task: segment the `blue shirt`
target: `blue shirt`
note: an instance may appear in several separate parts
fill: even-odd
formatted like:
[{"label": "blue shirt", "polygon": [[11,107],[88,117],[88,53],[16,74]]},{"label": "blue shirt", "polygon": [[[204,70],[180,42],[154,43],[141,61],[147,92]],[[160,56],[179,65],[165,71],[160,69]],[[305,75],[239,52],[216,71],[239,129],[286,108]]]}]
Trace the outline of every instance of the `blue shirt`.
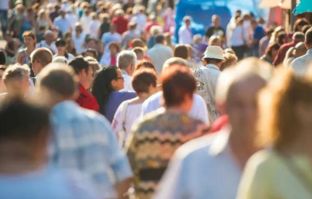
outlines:
[{"label": "blue shirt", "polygon": [[[105,106],[105,110],[104,114],[107,119],[111,122],[112,122],[115,113],[120,104],[124,101],[136,97],[136,94],[137,93],[124,91],[118,92],[115,91],[111,93],[107,102]],[[103,114],[103,111],[102,112]]]},{"label": "blue shirt", "polygon": [[82,199],[88,199],[101,198],[96,196],[94,191],[89,184],[86,183],[86,179],[78,178],[77,179],[78,175],[71,176],[67,173],[61,172],[55,169],[47,169],[47,168],[40,170],[36,171],[25,174],[15,175],[6,175],[0,174],[0,199],[22,199],[20,198],[28,199]]},{"label": "blue shirt", "polygon": [[53,137],[51,145],[51,154],[50,159],[51,163],[62,168],[80,172],[90,179],[94,186],[103,197],[104,198],[114,198],[115,196],[114,185],[119,182],[127,178],[132,176],[131,169],[125,154],[119,146],[115,135],[110,125],[104,117],[93,111],[81,108],[74,101],[64,101],[54,106],[51,113],[51,117],[53,130]]},{"label": "blue shirt", "polygon": [[182,146],[177,150],[161,183],[155,199],[181,199],[185,198],[198,199],[236,199],[237,191],[241,176],[241,170],[235,159],[233,156],[228,143],[229,129],[225,128],[216,134],[204,136],[191,141]]}]

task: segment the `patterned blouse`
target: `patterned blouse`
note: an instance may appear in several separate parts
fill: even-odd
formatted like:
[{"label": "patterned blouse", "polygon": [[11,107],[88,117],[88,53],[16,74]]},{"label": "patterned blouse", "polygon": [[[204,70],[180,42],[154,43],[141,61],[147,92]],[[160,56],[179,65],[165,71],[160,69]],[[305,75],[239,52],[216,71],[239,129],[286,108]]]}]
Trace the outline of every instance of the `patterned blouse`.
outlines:
[{"label": "patterned blouse", "polygon": [[194,138],[201,136],[208,130],[207,126],[200,121],[193,119],[186,114],[166,111],[163,110],[154,112],[148,115],[141,121],[135,125],[130,136],[127,148],[127,154],[135,176],[134,185],[136,197],[140,199],[147,199],[152,197],[156,187],[166,169],[170,159],[177,148],[184,143]]}]

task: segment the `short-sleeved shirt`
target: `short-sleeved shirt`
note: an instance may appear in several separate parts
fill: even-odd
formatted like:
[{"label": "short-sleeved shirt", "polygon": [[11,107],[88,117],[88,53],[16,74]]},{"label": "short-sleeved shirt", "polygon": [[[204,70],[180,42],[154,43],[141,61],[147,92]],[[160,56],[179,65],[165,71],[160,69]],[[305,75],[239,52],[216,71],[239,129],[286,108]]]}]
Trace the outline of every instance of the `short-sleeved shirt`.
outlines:
[{"label": "short-sleeved shirt", "polygon": [[51,113],[51,120],[53,132],[53,136],[51,142],[50,160],[51,164],[59,167],[63,169],[71,170],[79,172],[83,174],[90,179],[97,191],[105,198],[113,198],[116,196],[114,186],[116,183],[132,176],[132,173],[127,158],[119,146],[115,135],[107,120],[101,115],[93,111],[82,108],[72,101],[64,101],[54,106]]},{"label": "short-sleeved shirt", "polygon": [[[308,199],[312,198],[312,167],[309,158],[302,156],[291,156],[286,158],[274,149],[268,149],[259,152],[252,156],[248,162],[243,175],[239,190],[238,199],[277,199],[275,198],[284,199]],[[292,166],[288,165],[292,163]]]},{"label": "short-sleeved shirt", "polygon": [[235,199],[241,176],[241,170],[234,157],[233,156],[228,143],[229,133],[228,127],[226,127],[216,134],[208,135],[195,139],[183,145],[178,149],[173,157],[157,191],[155,199],[181,199],[185,198],[200,199]]},{"label": "short-sleeved shirt", "polygon": [[194,75],[197,81],[197,94],[198,94],[203,97],[206,103],[209,115],[209,118],[211,123],[217,119],[219,115],[219,114],[216,108],[215,101],[215,92],[218,79],[221,72],[219,68],[217,66],[210,64],[206,65],[208,66],[202,66],[194,70]]},{"label": "short-sleeved shirt", "polygon": [[68,173],[55,169],[49,168],[44,168],[42,169],[24,174],[16,174],[8,175],[0,174],[0,198],[5,199],[19,199],[23,198],[28,199],[28,198],[35,199],[77,199],[90,199],[101,198],[96,195],[95,191],[92,187],[88,182],[89,181],[78,174],[72,175]]}]

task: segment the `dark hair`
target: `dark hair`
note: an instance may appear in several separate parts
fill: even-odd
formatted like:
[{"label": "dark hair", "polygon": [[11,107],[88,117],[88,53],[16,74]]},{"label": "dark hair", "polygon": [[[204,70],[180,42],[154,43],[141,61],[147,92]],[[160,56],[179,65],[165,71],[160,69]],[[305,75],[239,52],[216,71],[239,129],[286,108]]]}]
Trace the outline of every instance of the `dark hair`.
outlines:
[{"label": "dark hair", "polygon": [[294,31],[302,31],[302,27],[306,25],[309,25],[309,23],[306,19],[300,18],[302,19],[297,19],[294,24]]},{"label": "dark hair", "polygon": [[163,73],[161,77],[162,87],[165,104],[166,107],[170,107],[174,106],[179,105],[182,103],[185,98],[185,96],[192,96],[195,91],[196,87],[196,81],[189,68],[183,67],[181,67],[177,65],[173,66],[167,68]]},{"label": "dark hair", "polygon": [[56,46],[59,47],[57,46],[65,47],[66,45],[66,41],[64,39],[60,38],[58,38],[55,43]]},{"label": "dark hair", "polygon": [[44,66],[45,66],[52,62],[52,60],[53,56],[51,51],[47,48],[38,48],[36,49],[32,52],[30,56],[31,56],[31,58],[32,62],[36,60],[37,61],[43,65]]},{"label": "dark hair", "polygon": [[23,33],[23,37],[30,37],[34,40],[36,40],[36,38],[35,34],[31,31],[26,31]]},{"label": "dark hair", "polygon": [[102,111],[104,108],[109,96],[114,90],[111,83],[112,81],[113,80],[117,78],[117,70],[119,70],[115,67],[107,67],[109,68],[104,68],[99,71],[96,75],[93,84],[92,89],[92,93],[97,100],[101,108]]},{"label": "dark hair", "polygon": [[5,52],[2,50],[0,50],[0,65],[5,65],[6,63],[6,59]]},{"label": "dark hair", "polygon": [[274,43],[270,45],[269,45],[266,50],[265,53],[267,55],[272,56],[272,52],[273,50],[277,50],[281,47],[280,46],[278,43]]},{"label": "dark hair", "polygon": [[146,68],[145,69],[149,68],[147,69],[153,69],[151,70],[156,71],[155,66],[149,61],[142,61],[138,63],[135,68],[135,71],[138,70]]},{"label": "dark hair", "polygon": [[156,78],[156,73],[154,70],[150,69],[143,69],[136,71],[133,76],[132,83],[133,88],[136,92],[137,93],[148,93],[149,89],[149,88],[151,85],[155,87],[156,87],[157,77]]},{"label": "dark hair", "polygon": [[19,98],[9,98],[11,99],[6,99],[3,103],[0,108],[0,143],[7,141],[22,141],[31,146],[31,143],[29,142],[38,138],[38,136],[44,133],[48,135],[48,131],[50,127],[48,110],[44,108],[37,105],[32,104],[23,100]]},{"label": "dark hair", "polygon": [[155,43],[162,43],[166,40],[165,39],[164,35],[160,34],[161,35],[157,35],[155,39]]},{"label": "dark hair", "polygon": [[308,47],[312,47],[312,28],[310,28],[305,34],[305,43],[311,46]]},{"label": "dark hair", "polygon": [[282,45],[283,43],[284,45],[284,41],[283,41],[287,36],[285,32],[280,32],[279,34],[278,32],[277,39],[278,44]]},{"label": "dark hair", "polygon": [[81,56],[78,56],[72,60],[69,64],[69,66],[71,66],[74,70],[76,74],[78,74],[83,70],[84,70],[88,71],[89,67],[89,63]]},{"label": "dark hair", "polygon": [[38,79],[37,83],[39,88],[43,87],[47,89],[54,94],[58,95],[62,97],[69,98],[73,96],[77,90],[78,86],[78,81],[72,68],[66,65],[58,63],[51,63],[39,73]]},{"label": "dark hair", "polygon": [[187,46],[188,45],[181,44],[179,45],[177,45],[174,50],[174,57],[179,57],[184,59],[188,59],[189,57],[189,50]]}]

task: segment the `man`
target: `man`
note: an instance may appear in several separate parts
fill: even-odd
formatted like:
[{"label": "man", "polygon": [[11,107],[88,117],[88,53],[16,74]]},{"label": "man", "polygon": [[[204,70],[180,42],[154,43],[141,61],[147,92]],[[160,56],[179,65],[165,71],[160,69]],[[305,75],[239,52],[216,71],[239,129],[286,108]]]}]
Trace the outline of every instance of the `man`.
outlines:
[{"label": "man", "polygon": [[115,25],[111,25],[110,27],[110,31],[103,34],[101,40],[103,44],[104,48],[104,51],[109,51],[109,45],[113,42],[121,43],[122,39],[121,35],[117,32],[116,31],[116,27]]},{"label": "man", "polygon": [[179,44],[191,44],[192,42],[192,31],[190,27],[191,25],[191,18],[189,16],[185,16],[183,19],[183,21],[184,25],[181,26],[178,32],[179,40]]},{"label": "man", "polygon": [[150,58],[155,67],[158,74],[160,74],[162,70],[162,67],[165,61],[173,56],[173,52],[171,48],[165,45],[165,38],[162,34],[157,36],[156,36],[155,40],[156,44],[150,49],[147,52],[148,57]]},{"label": "man", "polygon": [[55,168],[47,168],[47,148],[50,137],[50,131],[49,114],[46,109],[32,103],[21,100],[22,99],[13,98],[4,102],[0,108],[0,127],[1,125],[0,138],[0,198],[28,198],[39,199],[41,198],[52,199],[56,198],[61,199],[87,198],[94,199],[99,197],[95,195],[93,188],[88,185],[87,179],[79,178],[70,175]]},{"label": "man", "polygon": [[116,198],[116,191],[121,198],[129,187],[131,172],[129,164],[125,155],[119,147],[115,136],[109,124],[105,118],[96,112],[84,109],[80,107],[72,100],[76,98],[78,91],[78,83],[75,77],[74,71],[68,66],[59,64],[51,64],[40,73],[37,86],[41,100],[51,107],[51,118],[53,130],[53,139],[51,143],[50,160],[51,164],[67,170],[75,171],[79,171],[91,180],[93,186],[103,198]]},{"label": "man", "polygon": [[[191,109],[188,114],[192,117],[196,119],[200,120],[208,125],[209,125],[209,117],[206,104],[202,97],[197,94],[194,93],[193,98],[193,103]],[[143,104],[142,105],[142,111],[141,115],[142,117],[147,114],[161,108],[163,108],[162,100],[163,94],[162,92],[157,92],[145,100]],[[163,67],[164,69],[170,67],[174,65],[178,65],[182,67],[191,68],[189,64],[183,59],[181,58],[174,57],[169,59],[164,63]]]},{"label": "man", "polygon": [[121,69],[124,80],[124,90],[127,91],[134,92],[134,90],[132,87],[132,77],[131,77],[134,71],[137,60],[136,55],[135,53],[129,50],[124,50],[119,53],[117,59],[117,67],[119,67]]},{"label": "man", "polygon": [[78,55],[84,52],[85,48],[84,45],[86,37],[86,35],[83,31],[82,25],[79,23],[78,22],[75,26],[75,29],[72,34],[72,37],[76,51],[76,52]]},{"label": "man", "polygon": [[267,79],[270,75],[271,67],[257,60],[251,59],[243,61],[237,68],[228,68],[225,72],[228,82],[219,82],[224,84],[222,88],[221,94],[223,110],[228,114],[230,125],[222,128],[218,133],[202,137],[185,144],[177,150],[161,183],[155,198],[164,199],[197,198],[203,198],[218,199],[222,198],[235,199],[242,172],[247,161],[252,154],[259,149],[255,146],[254,139],[257,132],[256,127],[257,116],[258,112],[257,107],[257,95],[261,89],[265,86]]},{"label": "man", "polygon": [[208,46],[204,54],[203,61],[204,59],[205,65],[198,68],[194,71],[194,74],[198,82],[197,85],[197,94],[201,95],[204,99],[209,113],[210,122],[212,123],[214,121],[218,118],[219,114],[217,111],[215,104],[215,91],[218,78],[221,72],[220,69],[222,62],[224,59],[223,54],[223,50],[221,47],[217,46]]},{"label": "man", "polygon": [[220,25],[220,17],[217,15],[212,15],[211,19],[212,23],[212,25],[207,29],[206,34],[207,39],[208,39],[212,36],[214,36],[212,35],[218,36],[224,40],[225,36],[225,31]]},{"label": "man", "polygon": [[65,33],[70,32],[71,32],[71,26],[70,22],[66,17],[66,13],[64,9],[61,9],[60,12],[60,16],[56,17],[54,21],[54,25],[58,28],[63,36],[64,36]]},{"label": "man", "polygon": [[24,50],[22,51],[26,52],[27,56],[25,61],[26,63],[24,64],[28,64],[32,63],[30,61],[30,56],[32,52],[36,49],[36,37],[34,33],[30,31],[25,31],[23,34],[23,38],[25,46]]},{"label": "man", "polygon": [[79,96],[77,100],[76,101],[81,107],[96,111],[99,111],[99,106],[97,101],[95,97],[88,91],[91,87],[93,82],[94,76],[94,72],[93,68],[89,64],[83,57],[79,56],[72,60],[69,64],[74,70],[78,78],[79,82]]},{"label": "man", "polygon": [[127,31],[123,33],[122,38],[121,46],[126,49],[130,47],[130,42],[134,39],[140,38],[140,32],[136,29],[137,25],[135,21],[130,21],[128,25],[128,29]]},{"label": "man", "polygon": [[295,59],[291,64],[292,68],[294,71],[294,73],[300,76],[305,74],[307,69],[308,69],[309,64],[312,62],[312,28],[311,28],[306,32],[305,37],[305,45],[307,50],[306,54],[302,56]]},{"label": "man", "polygon": [[47,30],[44,34],[44,40],[43,40],[39,43],[37,44],[37,48],[44,47],[50,49],[53,54],[57,52],[56,43],[55,45],[56,36],[53,31]]},{"label": "man", "polygon": [[37,76],[40,71],[47,65],[52,62],[53,55],[52,54],[50,50],[46,48],[38,48],[32,52],[30,56],[31,60],[32,68],[32,70],[35,76]]},{"label": "man", "polygon": [[292,41],[288,43],[282,45],[279,50],[273,62],[273,65],[278,66],[276,65],[282,64],[287,52],[289,48],[294,47],[297,43],[302,42],[304,41],[304,37],[305,37],[303,33],[299,32],[295,32],[292,38]]}]

